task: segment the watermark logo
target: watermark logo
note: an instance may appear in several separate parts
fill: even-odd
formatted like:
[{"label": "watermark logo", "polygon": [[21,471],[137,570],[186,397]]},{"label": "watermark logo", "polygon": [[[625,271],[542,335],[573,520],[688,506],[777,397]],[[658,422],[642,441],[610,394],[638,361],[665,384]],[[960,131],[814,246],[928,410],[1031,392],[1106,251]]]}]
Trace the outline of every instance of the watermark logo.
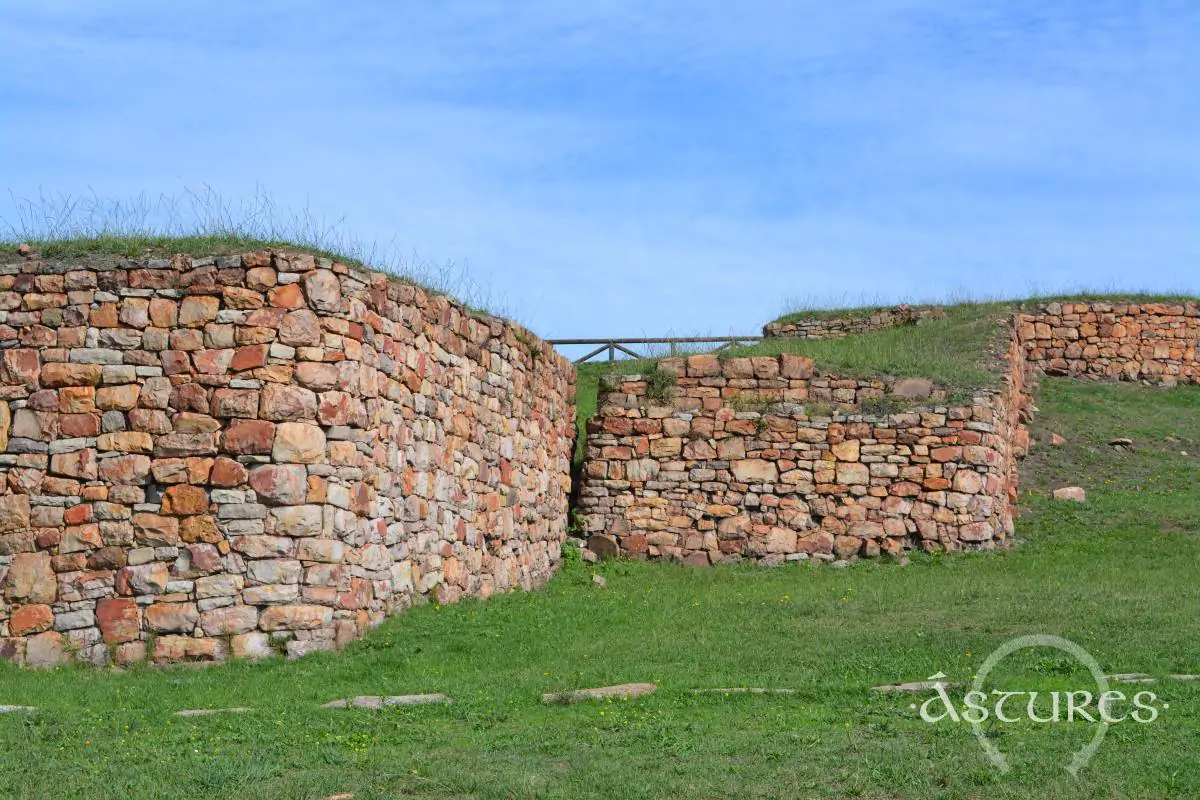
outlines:
[{"label": "watermark logo", "polygon": [[[930,677],[931,687],[938,693],[920,705],[920,717],[930,724],[949,720],[954,723],[967,723],[990,761],[1004,774],[1013,769],[1005,756],[986,734],[983,724],[991,720],[1001,723],[1016,723],[1023,719],[1036,723],[1079,723],[1096,724],[1096,729],[1090,741],[1074,755],[1066,768],[1074,777],[1087,765],[1102,743],[1110,726],[1129,721],[1141,724],[1153,723],[1161,713],[1158,698],[1153,692],[1141,691],[1130,696],[1110,688],[1109,680],[1093,656],[1076,643],[1061,637],[1050,635],[1031,635],[1011,639],[988,656],[959,705],[950,695],[942,671]],[[1049,693],[1004,691],[994,688],[990,693],[983,691],[984,683],[997,664],[1016,651],[1035,647],[1055,648],[1069,654],[1089,671],[1095,683],[1094,689]],[[1049,711],[1038,712],[1038,699],[1049,695]],[[1169,704],[1163,703],[1161,709],[1169,709]]]}]

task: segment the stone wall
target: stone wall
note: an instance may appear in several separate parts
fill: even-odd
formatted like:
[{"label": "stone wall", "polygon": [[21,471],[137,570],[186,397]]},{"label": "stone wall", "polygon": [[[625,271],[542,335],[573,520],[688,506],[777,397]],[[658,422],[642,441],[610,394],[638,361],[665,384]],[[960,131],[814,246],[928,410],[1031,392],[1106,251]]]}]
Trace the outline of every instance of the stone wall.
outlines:
[{"label": "stone wall", "polygon": [[557,565],[567,526],[570,460],[574,434],[573,367],[545,344],[511,322],[473,315],[446,297],[307,254],[256,252],[226,258],[51,261],[32,255],[0,269],[0,656],[37,666],[66,662],[213,660],[285,650],[290,656],[341,645],[426,594],[442,602],[544,583]]},{"label": "stone wall", "polygon": [[[767,563],[806,559],[833,560],[920,548],[927,550],[989,549],[1007,545],[1012,534],[1018,462],[1029,442],[1024,417],[1028,402],[1023,348],[1010,336],[1009,371],[1002,388],[978,393],[970,404],[950,405],[928,381],[859,380],[818,374],[808,358],[790,355],[720,360],[713,355],[664,360],[659,366],[678,376],[669,397],[656,397],[643,375],[611,378],[588,430],[587,455],[578,501],[595,551],[706,564],[752,558]],[[889,411],[886,406],[897,402],[912,407]]]},{"label": "stone wall", "polygon": [[1092,302],[1088,303],[1050,303],[1033,312],[1017,315],[1016,323],[1030,363],[1047,374],[1110,380],[1140,380],[1168,384],[1200,382],[1200,361],[1197,357],[1197,343],[1200,338],[1200,306],[1196,302],[1178,303],[1126,303]]},{"label": "stone wall", "polygon": [[920,324],[923,320],[939,318],[944,313],[940,308],[934,307],[915,308],[907,305],[901,305],[896,307],[875,309],[867,313],[834,318],[814,318],[783,322],[772,322],[763,327],[763,336],[772,338],[834,339],[851,335],[883,330],[903,325]]}]

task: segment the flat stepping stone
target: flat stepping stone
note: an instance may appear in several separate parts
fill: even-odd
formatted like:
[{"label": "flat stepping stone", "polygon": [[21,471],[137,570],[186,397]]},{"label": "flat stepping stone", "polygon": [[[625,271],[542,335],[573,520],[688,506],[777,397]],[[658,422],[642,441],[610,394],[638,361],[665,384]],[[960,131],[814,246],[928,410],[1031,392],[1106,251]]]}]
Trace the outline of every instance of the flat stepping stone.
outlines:
[{"label": "flat stepping stone", "polygon": [[1122,673],[1107,676],[1108,680],[1120,683],[1133,684],[1138,684],[1155,683],[1157,679],[1152,676],[1141,673]]},{"label": "flat stepping stone", "polygon": [[254,709],[247,707],[233,707],[229,708],[205,709],[188,709],[175,712],[175,715],[183,717],[196,717],[224,713],[245,713],[250,712]]},{"label": "flat stepping stone", "polygon": [[37,707],[13,705],[0,705],[0,714],[11,713],[33,712],[37,710]]},{"label": "flat stepping stone", "polygon": [[733,687],[731,688],[707,688],[693,689],[692,694],[748,694],[765,695],[769,694],[782,695],[790,695],[795,693],[795,690],[786,688],[778,689],[774,689],[754,687]]},{"label": "flat stepping stone", "polygon": [[1200,681],[1200,675],[1176,674],[1166,676],[1170,679],[1178,681]]},{"label": "flat stepping stone", "polygon": [[380,709],[386,706],[412,706],[430,704],[447,704],[451,702],[449,697],[440,693],[391,696],[359,696],[349,699],[339,699],[323,705],[322,708],[339,708]]},{"label": "flat stepping stone", "polygon": [[916,693],[925,691],[936,690],[939,685],[946,688],[955,688],[957,684],[950,683],[943,681],[921,681],[890,685],[885,685],[872,687],[872,691],[888,693]]},{"label": "flat stepping stone", "polygon": [[612,698],[627,699],[652,693],[658,689],[657,685],[652,683],[631,683],[619,685],[575,690],[567,692],[542,694],[542,703],[553,704],[568,704],[588,700],[600,700]]}]

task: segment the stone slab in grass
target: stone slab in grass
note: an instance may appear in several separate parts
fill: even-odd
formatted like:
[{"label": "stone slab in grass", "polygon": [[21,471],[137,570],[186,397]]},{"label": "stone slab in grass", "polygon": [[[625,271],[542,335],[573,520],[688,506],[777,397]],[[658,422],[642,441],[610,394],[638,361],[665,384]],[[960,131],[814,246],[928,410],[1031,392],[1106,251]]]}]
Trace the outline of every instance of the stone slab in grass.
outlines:
[{"label": "stone slab in grass", "polygon": [[780,688],[776,689],[757,687],[731,687],[729,688],[700,688],[691,690],[693,694],[744,694],[767,695],[788,695],[795,694],[796,690],[788,688]]},{"label": "stone slab in grass", "polygon": [[247,707],[231,707],[229,708],[201,709],[188,709],[175,712],[176,716],[189,717],[197,717],[225,713],[248,713],[254,709]]},{"label": "stone slab in grass", "polygon": [[36,711],[37,707],[14,705],[0,705],[0,714],[9,713],[27,713]]},{"label": "stone slab in grass", "polygon": [[411,706],[433,704],[447,704],[451,702],[449,697],[441,693],[389,696],[359,696],[349,699],[334,700],[320,707],[325,708],[334,708],[341,709],[348,708],[371,709],[380,709],[387,706]]},{"label": "stone slab in grass", "polygon": [[1139,673],[1120,673],[1107,676],[1107,679],[1118,683],[1133,684],[1155,683],[1157,679],[1147,674]]},{"label": "stone slab in grass", "polygon": [[657,685],[652,683],[630,683],[612,686],[582,689],[565,692],[542,694],[542,703],[553,704],[567,704],[589,700],[600,700],[612,698],[628,699],[649,694],[657,690]]},{"label": "stone slab in grass", "polygon": [[936,690],[939,685],[946,688],[955,688],[957,684],[949,683],[942,681],[918,681],[891,685],[885,685],[873,687],[871,691],[887,693],[916,693],[925,691]]},{"label": "stone slab in grass", "polygon": [[1170,679],[1177,681],[1200,681],[1200,675],[1180,674],[1174,674],[1166,676]]}]

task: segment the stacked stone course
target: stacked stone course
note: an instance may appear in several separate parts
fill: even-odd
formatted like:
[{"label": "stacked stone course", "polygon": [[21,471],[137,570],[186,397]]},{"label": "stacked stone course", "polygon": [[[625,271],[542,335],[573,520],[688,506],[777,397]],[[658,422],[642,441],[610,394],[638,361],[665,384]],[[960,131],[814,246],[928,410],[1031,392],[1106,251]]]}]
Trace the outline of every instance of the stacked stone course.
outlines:
[{"label": "stacked stone course", "polygon": [[1163,303],[1143,303],[1081,302],[1077,303],[1050,303],[1034,312],[1017,315],[1016,323],[1029,363],[1048,374],[1107,380],[1140,380],[1168,385],[1200,382],[1200,362],[1197,358],[1197,343],[1200,338],[1200,305],[1195,302]]},{"label": "stacked stone course", "polygon": [[39,667],[67,662],[216,660],[284,651],[294,656],[343,644],[426,594],[443,602],[544,583],[557,565],[566,528],[574,423],[572,366],[548,346],[511,322],[473,315],[448,298],[331,260],[295,252],[256,252],[211,258],[43,260],[35,255],[0,265],[0,657]]},{"label": "stacked stone course", "polygon": [[[1028,403],[1023,352],[1013,337],[1007,356],[1012,366],[1001,390],[978,392],[970,404],[951,405],[926,381],[864,380],[817,374],[810,359],[792,355],[721,360],[709,355],[664,360],[659,367],[676,373],[677,383],[670,399],[649,397],[642,375],[613,378],[588,429],[587,453],[579,504],[597,549],[639,557],[674,559],[699,565],[752,558],[768,564],[792,560],[836,560],[919,548],[929,550],[990,549],[1007,545],[1012,536],[1018,460],[1029,444],[1024,417]],[[867,413],[864,407],[887,398],[926,396],[921,407],[894,413]],[[832,402],[838,409],[814,409]]]},{"label": "stacked stone course", "polygon": [[940,308],[934,307],[915,308],[907,305],[901,305],[896,307],[875,309],[868,313],[827,319],[815,318],[784,322],[772,322],[763,327],[763,337],[772,338],[834,339],[906,325],[919,324],[925,320],[938,318],[944,313]]}]

